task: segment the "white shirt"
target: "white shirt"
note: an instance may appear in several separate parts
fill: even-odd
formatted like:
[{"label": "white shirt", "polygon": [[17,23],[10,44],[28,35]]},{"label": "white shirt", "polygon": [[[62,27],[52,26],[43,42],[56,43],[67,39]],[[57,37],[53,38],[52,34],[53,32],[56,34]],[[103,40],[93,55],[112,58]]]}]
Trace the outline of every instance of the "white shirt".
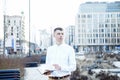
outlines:
[{"label": "white shirt", "polygon": [[47,49],[46,64],[52,65],[53,64],[58,64],[61,68],[62,71],[67,71],[71,72],[75,70],[76,69],[76,65],[75,54],[74,49],[70,46],[66,44],[62,44],[60,45],[54,45],[50,47]]}]

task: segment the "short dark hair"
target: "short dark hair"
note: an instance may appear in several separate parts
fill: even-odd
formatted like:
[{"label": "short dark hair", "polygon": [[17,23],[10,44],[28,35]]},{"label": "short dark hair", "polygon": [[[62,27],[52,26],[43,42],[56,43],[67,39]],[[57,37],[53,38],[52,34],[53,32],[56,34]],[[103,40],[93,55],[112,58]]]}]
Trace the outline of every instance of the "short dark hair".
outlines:
[{"label": "short dark hair", "polygon": [[54,32],[58,30],[63,31],[63,28],[59,27],[58,27],[54,29]]}]

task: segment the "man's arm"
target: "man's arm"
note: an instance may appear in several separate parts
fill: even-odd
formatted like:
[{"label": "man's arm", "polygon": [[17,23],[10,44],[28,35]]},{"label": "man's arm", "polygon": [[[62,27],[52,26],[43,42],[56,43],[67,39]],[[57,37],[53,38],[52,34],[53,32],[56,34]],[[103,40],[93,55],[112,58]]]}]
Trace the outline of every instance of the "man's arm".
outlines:
[{"label": "man's arm", "polygon": [[73,48],[72,47],[69,51],[70,55],[69,53],[68,60],[68,65],[62,65],[61,70],[70,71],[71,72],[76,70],[76,64],[75,53]]}]

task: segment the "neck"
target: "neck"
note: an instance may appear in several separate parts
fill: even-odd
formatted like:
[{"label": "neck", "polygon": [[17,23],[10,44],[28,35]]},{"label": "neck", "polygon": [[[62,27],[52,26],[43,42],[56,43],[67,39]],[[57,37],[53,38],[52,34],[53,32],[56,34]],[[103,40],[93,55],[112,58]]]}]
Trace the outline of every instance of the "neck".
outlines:
[{"label": "neck", "polygon": [[61,45],[63,43],[61,42],[56,42],[57,45]]}]

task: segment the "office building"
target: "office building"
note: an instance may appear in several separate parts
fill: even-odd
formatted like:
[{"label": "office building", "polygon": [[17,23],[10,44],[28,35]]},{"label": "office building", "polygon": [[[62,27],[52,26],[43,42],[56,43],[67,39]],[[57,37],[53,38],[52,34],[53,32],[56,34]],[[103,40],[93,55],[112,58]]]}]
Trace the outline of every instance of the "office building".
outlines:
[{"label": "office building", "polygon": [[117,2],[109,2],[111,3],[103,2],[87,2],[80,5],[78,13],[76,19],[75,36],[76,42],[75,40],[75,45],[80,49],[78,50],[82,50],[90,52],[103,51],[107,51],[114,50],[117,48],[115,47],[120,47],[120,1],[115,1]]},{"label": "office building", "polygon": [[5,15],[4,18],[4,28],[5,42],[5,47],[8,51],[8,53],[11,53],[9,54],[14,53],[15,53],[19,51],[22,51],[23,45],[24,44],[22,44],[25,39],[24,24],[24,17],[20,16],[11,16]]},{"label": "office building", "polygon": [[71,25],[67,27],[66,27],[65,31],[66,29],[65,34],[65,42],[70,45],[73,46],[75,45],[75,26],[73,25]]}]

